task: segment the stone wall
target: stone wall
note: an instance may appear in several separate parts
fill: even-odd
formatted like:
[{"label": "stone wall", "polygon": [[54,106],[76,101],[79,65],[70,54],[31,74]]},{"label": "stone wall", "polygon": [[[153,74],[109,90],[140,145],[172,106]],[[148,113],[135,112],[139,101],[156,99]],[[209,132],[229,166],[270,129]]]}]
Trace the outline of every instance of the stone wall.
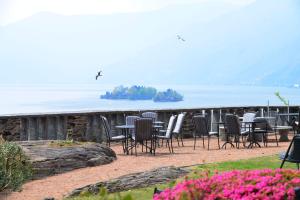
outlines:
[{"label": "stone wall", "polygon": [[[121,111],[99,112],[66,113],[28,115],[14,116],[0,116],[0,135],[7,140],[14,141],[56,139],[66,139],[68,137],[78,141],[89,141],[100,142],[105,141],[105,136],[104,129],[100,120],[100,115],[106,116],[112,129],[112,134],[117,136],[119,130],[114,128],[116,125],[125,124],[125,117],[129,115],[140,115],[143,111]],[[213,122],[224,121],[224,117],[225,113],[233,113],[242,116],[243,113],[249,111],[255,111],[260,112],[264,109],[264,115],[266,115],[267,107],[224,107],[220,108],[206,108],[162,110],[153,110],[158,113],[158,121],[164,121],[166,126],[167,125],[169,118],[173,114],[177,114],[181,112],[187,112],[182,129],[186,137],[190,136],[193,130],[192,116],[196,114],[201,114],[205,113],[207,117],[210,127]],[[287,107],[270,107],[270,111],[274,112],[277,111],[283,113],[287,111]],[[299,107],[293,106],[295,107],[290,107],[290,112],[299,112]],[[214,124],[211,128],[215,132],[217,127]]]}]

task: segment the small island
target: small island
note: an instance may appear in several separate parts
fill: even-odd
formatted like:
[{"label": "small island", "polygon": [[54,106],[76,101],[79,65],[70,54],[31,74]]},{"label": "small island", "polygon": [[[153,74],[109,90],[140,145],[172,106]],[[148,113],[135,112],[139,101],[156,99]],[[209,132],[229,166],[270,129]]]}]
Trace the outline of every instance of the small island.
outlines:
[{"label": "small island", "polygon": [[137,100],[152,100],[155,102],[174,102],[183,101],[183,96],[174,90],[170,89],[168,89],[165,91],[161,92],[157,92],[157,89],[156,89],[152,87],[138,86],[135,85],[130,87],[125,87],[121,85],[114,88],[115,89],[111,92],[107,91],[105,94],[100,96],[101,99],[120,100],[120,99]]}]

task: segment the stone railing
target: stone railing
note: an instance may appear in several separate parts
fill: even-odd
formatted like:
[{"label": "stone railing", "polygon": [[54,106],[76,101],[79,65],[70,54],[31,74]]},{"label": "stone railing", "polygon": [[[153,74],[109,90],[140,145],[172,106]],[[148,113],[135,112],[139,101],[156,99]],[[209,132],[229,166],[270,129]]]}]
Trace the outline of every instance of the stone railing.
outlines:
[{"label": "stone railing", "polygon": [[[6,139],[15,141],[19,140],[23,141],[28,140],[61,140],[66,139],[67,135],[75,140],[86,141],[91,141],[102,142],[105,138],[104,130],[100,120],[100,115],[103,115],[107,117],[114,135],[118,131],[113,127],[125,123],[125,117],[129,115],[139,115],[143,112],[150,110],[127,110],[125,111],[96,111],[84,112],[62,113],[48,113],[34,114],[10,115],[0,116],[0,134]],[[243,113],[249,111],[258,111],[260,116],[270,116],[276,113],[299,112],[299,106],[292,106],[288,108],[283,106],[272,106],[270,107],[262,106],[250,107],[224,107],[202,108],[180,109],[172,109],[152,110],[151,111],[157,112],[159,120],[168,123],[169,117],[173,114],[177,114],[181,112],[185,112],[187,113],[183,127],[183,131],[185,134],[189,134],[193,128],[191,120],[192,116],[196,114],[203,114],[205,113],[208,118],[211,130],[215,130],[217,128],[213,126],[213,122],[218,122],[224,120],[225,113],[233,113],[242,116]]]}]

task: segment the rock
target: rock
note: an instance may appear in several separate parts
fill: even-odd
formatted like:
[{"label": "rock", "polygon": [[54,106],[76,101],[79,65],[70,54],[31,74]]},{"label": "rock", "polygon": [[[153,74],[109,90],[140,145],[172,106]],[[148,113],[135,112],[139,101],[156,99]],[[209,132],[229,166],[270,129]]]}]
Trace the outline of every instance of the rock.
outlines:
[{"label": "rock", "polygon": [[77,196],[84,192],[89,192],[94,194],[98,194],[100,187],[105,187],[110,193],[124,191],[131,189],[137,188],[141,188],[157,184],[165,183],[178,178],[187,174],[189,170],[182,168],[175,167],[171,166],[172,167],[165,167],[154,169],[154,170],[126,175],[106,182],[101,182],[76,189],[71,192],[67,197],[72,197]]},{"label": "rock", "polygon": [[37,141],[33,141],[19,142],[23,149],[25,153],[29,157],[33,167],[34,173],[34,179],[42,178],[43,177],[61,173],[84,167],[101,165],[110,163],[116,159],[116,155],[114,151],[105,145],[97,143],[80,143],[73,146],[62,147],[50,145],[51,141],[44,141],[41,140]]},{"label": "rock", "polygon": [[55,200],[55,198],[51,197],[48,197],[44,198],[44,200]]}]

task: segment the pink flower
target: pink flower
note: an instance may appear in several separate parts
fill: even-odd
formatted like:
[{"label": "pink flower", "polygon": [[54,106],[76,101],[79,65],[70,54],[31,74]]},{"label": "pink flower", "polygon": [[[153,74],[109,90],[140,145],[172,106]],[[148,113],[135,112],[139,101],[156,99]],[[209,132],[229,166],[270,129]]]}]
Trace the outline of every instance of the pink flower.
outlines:
[{"label": "pink flower", "polygon": [[202,178],[194,180],[186,180],[178,184],[173,188],[167,189],[160,194],[154,196],[153,200],[178,200],[185,199],[189,200],[198,199],[206,199],[210,200],[219,199],[236,199],[251,200],[258,199],[262,200],[275,199],[289,199],[291,200],[295,198],[295,194],[294,187],[300,186],[300,172],[293,170],[286,170],[278,169],[274,170],[268,169],[263,170],[251,170],[239,171],[235,170],[228,172],[218,173],[211,177],[206,176]]}]

